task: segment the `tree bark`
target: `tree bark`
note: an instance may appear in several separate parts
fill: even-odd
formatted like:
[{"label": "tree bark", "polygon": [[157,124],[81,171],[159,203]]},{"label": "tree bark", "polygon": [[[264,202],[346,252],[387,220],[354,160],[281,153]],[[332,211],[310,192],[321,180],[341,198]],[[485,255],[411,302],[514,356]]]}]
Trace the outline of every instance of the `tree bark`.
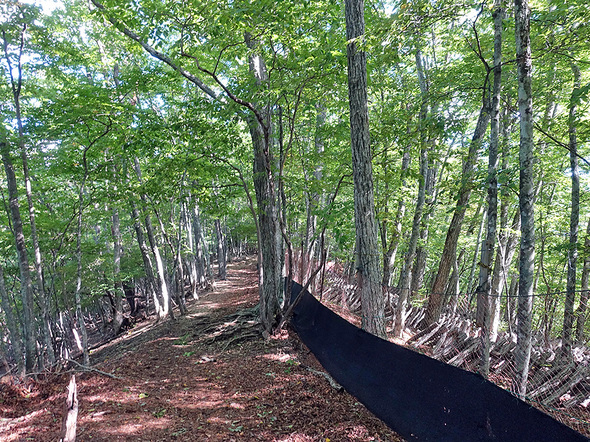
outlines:
[{"label": "tree bark", "polygon": [[576,336],[576,342],[580,343],[584,342],[584,333],[586,318],[586,313],[588,304],[588,300],[590,296],[589,284],[590,274],[590,220],[589,218],[586,231],[586,238],[584,243],[583,256],[585,255],[581,278],[581,289],[580,304],[577,313]]},{"label": "tree bark", "polygon": [[[388,222],[384,220],[381,224],[381,230],[383,254],[383,270],[382,285],[385,287],[390,287],[393,274],[393,267],[395,263],[397,252],[401,238],[402,222],[406,209],[406,204],[403,192],[398,193],[397,211],[394,220],[392,224],[393,230],[388,244]],[[401,178],[401,189],[405,188],[406,184],[406,175],[410,165],[410,155],[406,148],[403,154],[400,172]],[[385,164],[388,159],[384,159]]]},{"label": "tree bark", "polygon": [[80,332],[82,344],[82,348],[84,364],[88,366],[90,362],[89,357],[89,353],[88,338],[84,315],[83,315],[81,298],[82,280],[82,218],[85,186],[88,176],[88,170],[86,158],[88,147],[84,149],[83,157],[84,175],[80,188],[78,198],[77,230],[76,235],[76,250],[77,272],[75,293],[76,325]]},{"label": "tree bark", "polygon": [[220,219],[215,219],[215,228],[217,240],[218,269],[218,277],[222,280],[227,280],[226,254],[227,247],[225,237],[222,230],[221,223]]},{"label": "tree bark", "polygon": [[363,42],[365,30],[364,15],[364,0],[345,0],[345,9],[347,44],[349,102],[350,112],[351,144],[353,173],[357,260],[357,287],[360,292],[362,315],[361,325],[363,329],[378,336],[385,336],[384,299],[382,294],[376,217],[374,203],[371,147],[370,143],[367,88],[366,53],[359,48]]},{"label": "tree bark", "polygon": [[[144,213],[145,226],[149,244],[156,263],[156,269],[158,293],[160,294],[162,305],[161,305],[163,317],[170,316],[173,320],[174,316],[171,306],[171,298],[164,265],[160,252],[158,244],[156,240],[153,227],[149,213]],[[141,184],[142,181],[142,177],[140,165],[138,159],[135,157],[134,164],[134,169]],[[145,208],[147,205],[147,196],[143,194],[140,196]]]},{"label": "tree bark", "polygon": [[413,267],[410,289],[410,293],[417,293],[423,286],[428,254],[427,242],[428,243],[430,220],[433,212],[435,197],[435,192],[434,185],[436,180],[437,168],[433,165],[431,159],[428,160],[425,193],[425,197],[424,208],[420,225],[420,232],[418,246],[416,250],[416,255]]},{"label": "tree bark", "polygon": [[494,39],[493,82],[491,116],[490,139],[487,183],[488,189],[487,234],[482,249],[480,268],[476,322],[482,329],[481,337],[482,341],[482,354],[479,373],[486,378],[489,374],[490,340],[490,307],[492,260],[496,238],[498,206],[498,185],[497,176],[499,141],[500,125],[500,104],[502,65],[502,33],[503,29],[502,22],[504,15],[501,0],[496,0],[494,15]]},{"label": "tree bark", "polygon": [[[34,205],[32,195],[32,188],[28,164],[28,157],[25,142],[20,99],[22,88],[22,58],[25,36],[27,25],[22,26],[19,37],[20,42],[16,69],[13,70],[11,59],[8,52],[8,43],[5,32],[3,33],[4,49],[4,54],[8,69],[13,96],[18,133],[18,144],[20,149],[23,171],[23,177],[25,184],[25,190],[28,206],[30,229],[31,227],[31,237],[35,261],[35,269],[37,277],[37,286],[39,293],[39,303],[41,308],[42,322],[41,334],[47,353],[48,361],[50,365],[56,362],[51,339],[51,329],[49,313],[49,301],[45,292],[43,276],[42,261],[36,225]],[[40,367],[42,368],[43,362],[43,356],[41,352],[39,360]],[[14,71],[18,72],[16,78],[14,76]]]},{"label": "tree bark", "polygon": [[10,216],[11,216],[20,272],[21,293],[23,316],[24,348],[25,350],[25,369],[27,373],[33,372],[36,366],[37,359],[35,326],[34,321],[34,314],[33,291],[28,258],[18,196],[17,183],[13,164],[8,145],[5,140],[0,140],[0,149],[5,170],[9,197]]},{"label": "tree bark", "polygon": [[436,277],[433,284],[430,296],[428,300],[425,317],[422,323],[423,328],[439,320],[442,311],[444,295],[451,269],[456,258],[456,248],[464,217],[472,190],[474,170],[477,159],[477,155],[487,128],[490,119],[489,106],[485,102],[481,107],[475,130],[470,143],[468,153],[463,165],[461,181],[456,207],[447,234]]},{"label": "tree bark", "polygon": [[562,333],[562,349],[566,357],[570,357],[572,349],[572,339],[574,320],[574,308],[576,289],[576,270],[578,254],[578,235],[580,204],[580,175],[577,152],[578,148],[577,135],[577,107],[574,96],[580,87],[581,83],[580,69],[576,64],[572,64],[572,68],[574,76],[574,85],[569,112],[569,142],[570,162],[571,184],[571,205],[567,276],[566,295],[564,309],[564,313]]},{"label": "tree bark", "polygon": [[212,274],[210,262],[209,247],[204,235],[199,213],[199,209],[196,204],[192,213],[192,227],[195,238],[197,258],[197,263],[199,272],[202,276],[199,278],[200,284],[205,284],[208,277],[211,278]]},{"label": "tree bark", "polygon": [[534,265],[535,251],[534,212],[533,159],[533,110],[531,85],[532,71],[532,64],[530,42],[530,11],[527,0],[515,0],[515,29],[516,53],[518,77],[518,99],[520,118],[520,143],[519,156],[520,168],[519,203],[521,218],[520,269],[518,304],[517,345],[515,351],[516,375],[513,382],[513,389],[518,396],[525,397],[529,371],[532,337],[531,331],[532,315]]},{"label": "tree bark", "polygon": [[148,247],[146,243],[140,219],[140,215],[135,202],[131,201],[132,217],[134,221],[134,226],[139,247],[143,262],[146,275],[146,290],[151,291],[153,298],[156,315],[159,321],[165,317],[163,306],[164,302],[159,288],[156,282],[155,276],[153,272],[153,266]]},{"label": "tree bark", "polygon": [[490,295],[491,300],[490,305],[490,342],[496,342],[500,319],[501,296],[516,249],[518,242],[520,226],[520,213],[517,209],[509,234],[502,232],[499,239],[498,243],[491,284]]},{"label": "tree bark", "polygon": [[123,319],[123,308],[122,301],[124,294],[122,282],[120,278],[121,258],[122,247],[121,240],[120,223],[118,211],[115,207],[112,210],[112,223],[113,251],[113,277],[115,297],[114,300],[114,310],[113,327],[115,334],[119,334]]},{"label": "tree bark", "polygon": [[420,179],[417,199],[412,228],[412,232],[408,245],[400,280],[400,294],[394,320],[393,333],[395,337],[401,337],[405,326],[406,307],[407,301],[410,295],[411,273],[412,266],[415,257],[417,244],[420,232],[420,227],[425,200],[426,190],[426,181],[428,178],[428,153],[426,143],[427,134],[426,131],[426,120],[428,112],[428,91],[422,61],[421,50],[417,50],[415,56],[418,77],[421,95],[421,104],[419,120],[420,130]]},{"label": "tree bark", "polygon": [[4,313],[10,341],[12,347],[17,368],[20,374],[24,373],[23,344],[21,340],[21,335],[18,323],[15,317],[13,306],[6,290],[3,269],[2,265],[0,263],[0,294],[1,308]]},{"label": "tree bark", "polygon": [[[259,269],[260,305],[260,319],[266,333],[270,333],[278,322],[281,309],[280,301],[283,296],[283,286],[282,273],[283,253],[279,214],[277,191],[275,180],[275,163],[271,144],[272,126],[271,112],[267,105],[263,104],[258,107],[258,116],[250,113],[246,120],[248,124],[254,151],[254,159],[253,168],[255,192],[258,208],[258,219],[260,230],[260,244],[262,263]],[[249,33],[245,33],[245,43],[252,52],[249,61],[250,71],[254,78],[259,89],[268,82],[268,75],[264,60],[258,53],[258,43]]]}]

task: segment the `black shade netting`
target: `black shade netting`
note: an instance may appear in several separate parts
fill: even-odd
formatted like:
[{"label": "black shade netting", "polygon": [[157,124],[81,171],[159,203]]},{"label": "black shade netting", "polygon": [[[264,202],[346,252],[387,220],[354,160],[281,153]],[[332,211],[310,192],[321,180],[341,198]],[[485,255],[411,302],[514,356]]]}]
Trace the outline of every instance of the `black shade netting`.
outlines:
[{"label": "black shade netting", "polygon": [[[335,380],[396,432],[406,439],[430,441],[511,441],[526,442],[589,441],[586,437],[478,375],[444,363],[377,337],[354,326],[323,305],[306,291],[295,308],[291,322],[301,339]],[[303,286],[292,282],[292,301],[300,294]]]}]

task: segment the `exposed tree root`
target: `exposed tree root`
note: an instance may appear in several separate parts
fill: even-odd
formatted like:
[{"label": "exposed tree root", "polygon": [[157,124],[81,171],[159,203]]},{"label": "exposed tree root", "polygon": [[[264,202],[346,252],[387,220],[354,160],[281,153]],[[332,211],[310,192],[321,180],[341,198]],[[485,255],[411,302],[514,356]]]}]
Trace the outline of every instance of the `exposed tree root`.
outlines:
[{"label": "exposed tree root", "polygon": [[80,368],[79,372],[80,371],[92,372],[97,373],[110,378],[119,380],[123,380],[123,378],[114,375],[110,373],[99,370],[95,368],[86,366],[79,363],[74,360],[70,359],[67,359],[66,362],[70,362]]},{"label": "exposed tree root", "polygon": [[305,366],[306,370],[307,370],[317,375],[323,376],[329,383],[332,388],[339,392],[340,392],[344,391],[344,388],[333,379],[328,373],[321,371],[316,370],[310,367]]}]

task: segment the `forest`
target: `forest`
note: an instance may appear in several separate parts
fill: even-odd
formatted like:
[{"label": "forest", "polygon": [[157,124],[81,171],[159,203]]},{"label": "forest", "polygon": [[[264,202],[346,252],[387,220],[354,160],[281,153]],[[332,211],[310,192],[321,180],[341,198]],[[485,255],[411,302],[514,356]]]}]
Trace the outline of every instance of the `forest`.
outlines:
[{"label": "forest", "polygon": [[588,306],[590,267],[590,10],[582,0],[490,0],[472,4],[453,0],[306,0],[302,1],[112,0],[69,0],[34,2],[5,0],[1,3],[0,104],[1,197],[0,228],[0,351],[3,372],[22,378],[52,371],[77,358],[85,367],[92,364],[90,349],[147,319],[172,321],[187,314],[187,306],[226,278],[230,262],[254,255],[257,262],[258,304],[247,313],[256,320],[263,338],[281,332],[294,307],[285,279],[298,281],[323,301],[357,314],[362,328],[449,363],[472,370],[540,406],[582,416],[580,425],[590,432],[586,408],[590,402]]}]

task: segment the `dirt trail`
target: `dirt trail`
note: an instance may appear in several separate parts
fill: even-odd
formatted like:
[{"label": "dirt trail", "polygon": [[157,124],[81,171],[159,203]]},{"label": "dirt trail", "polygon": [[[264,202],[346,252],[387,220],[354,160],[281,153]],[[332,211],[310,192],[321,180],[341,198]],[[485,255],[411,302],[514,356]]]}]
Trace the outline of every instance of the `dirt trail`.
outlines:
[{"label": "dirt trail", "polygon": [[[78,441],[109,441],[130,440],[145,441],[306,441],[394,441],[401,440],[351,396],[334,390],[325,378],[308,370],[307,366],[322,369],[297,339],[285,331],[265,342],[247,316],[231,315],[254,306],[257,301],[256,265],[250,260],[230,264],[227,281],[217,281],[213,290],[189,305],[189,315],[159,324],[148,321],[91,353],[91,360],[96,369],[115,375],[116,379],[96,373],[77,374],[79,402]],[[69,374],[49,376],[26,387],[0,384],[0,441],[54,441],[58,439],[62,411]]]}]

